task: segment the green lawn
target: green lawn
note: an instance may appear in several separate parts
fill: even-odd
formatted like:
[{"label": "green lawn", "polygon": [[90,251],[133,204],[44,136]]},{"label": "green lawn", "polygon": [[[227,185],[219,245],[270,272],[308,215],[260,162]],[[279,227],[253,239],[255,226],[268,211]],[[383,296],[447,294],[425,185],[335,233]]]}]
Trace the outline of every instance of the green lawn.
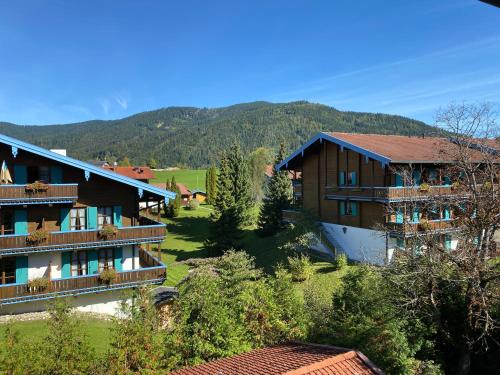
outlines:
[{"label": "green lawn", "polygon": [[184,184],[190,189],[198,189],[205,190],[205,184],[206,170],[202,169],[198,170],[184,169],[178,169],[180,170],[166,171],[154,171],[155,178],[150,182],[159,183],[163,183],[175,176],[176,182]]},{"label": "green lawn", "polygon": [[[110,328],[112,323],[110,321],[102,319],[81,317],[83,318],[79,318],[79,324],[83,331],[87,334],[89,341],[98,354],[104,354],[108,349],[110,341]],[[21,337],[28,337],[32,340],[41,340],[47,333],[47,325],[45,320],[32,320],[34,321],[15,322],[11,324],[19,333]],[[0,324],[0,333],[3,342],[6,324]]]}]

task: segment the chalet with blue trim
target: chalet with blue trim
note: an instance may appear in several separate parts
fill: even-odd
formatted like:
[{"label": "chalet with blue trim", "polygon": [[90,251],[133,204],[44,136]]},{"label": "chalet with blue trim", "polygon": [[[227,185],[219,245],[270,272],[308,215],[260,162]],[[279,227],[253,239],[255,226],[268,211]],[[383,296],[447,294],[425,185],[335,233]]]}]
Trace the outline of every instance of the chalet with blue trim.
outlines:
[{"label": "chalet with blue trim", "polygon": [[[166,229],[159,216],[151,217],[150,210],[143,210],[153,204],[162,205],[165,200],[175,197],[175,193],[154,186],[0,134],[0,160],[2,167],[0,174],[0,314],[43,310],[47,300],[62,296],[73,296],[73,304],[79,309],[113,313],[122,297],[122,290],[144,285],[162,283],[166,276],[166,267],[161,261],[160,243],[165,239]],[[108,269],[113,269],[117,272],[113,280],[103,281],[99,274]],[[155,248],[159,253],[154,256]]]},{"label": "chalet with blue trim", "polygon": [[[293,182],[295,206],[309,210],[318,217],[322,224],[323,232],[335,250],[343,252],[353,260],[382,264],[390,260],[394,251],[402,247],[406,241],[416,238],[424,225],[433,229],[437,239],[449,249],[456,249],[458,228],[453,225],[454,213],[450,206],[429,207],[430,197],[434,194],[452,197],[458,193],[453,187],[452,177],[447,175],[447,165],[452,163],[456,142],[452,139],[426,137],[320,132],[276,166],[276,170],[288,170],[301,177]],[[478,144],[477,149],[471,148],[471,157],[480,163],[482,159],[479,150],[498,155],[499,151],[492,145],[486,149]],[[287,209],[284,213],[285,220],[293,220],[296,211]]]}]

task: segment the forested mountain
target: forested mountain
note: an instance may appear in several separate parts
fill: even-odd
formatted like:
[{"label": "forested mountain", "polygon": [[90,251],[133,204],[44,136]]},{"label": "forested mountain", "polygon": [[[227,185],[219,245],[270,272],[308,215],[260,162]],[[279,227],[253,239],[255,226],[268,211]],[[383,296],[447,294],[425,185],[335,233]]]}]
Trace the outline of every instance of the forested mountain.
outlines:
[{"label": "forested mountain", "polygon": [[170,107],[137,114],[123,119],[108,121],[97,120],[73,124],[42,126],[23,126],[0,122],[0,133],[12,136],[46,148],[66,148],[70,156],[83,160],[98,159],[119,159],[127,156],[135,164],[144,164],[153,157],[161,167],[180,165],[195,167],[204,167],[217,157],[218,151],[226,147],[235,138],[239,140],[245,152],[260,146],[271,147],[276,149],[281,141],[285,141],[289,150],[294,149],[318,131],[333,131],[390,134],[427,134],[436,133],[436,128],[429,126],[422,122],[398,116],[381,114],[350,112],[339,111],[328,106],[300,101],[280,104],[264,102],[254,102],[213,109],[186,107]]}]

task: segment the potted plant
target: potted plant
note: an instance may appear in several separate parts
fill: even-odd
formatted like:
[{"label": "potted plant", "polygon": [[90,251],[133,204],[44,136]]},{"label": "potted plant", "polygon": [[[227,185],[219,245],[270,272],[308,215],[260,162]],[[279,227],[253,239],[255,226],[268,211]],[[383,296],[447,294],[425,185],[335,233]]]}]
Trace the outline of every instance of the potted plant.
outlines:
[{"label": "potted plant", "polygon": [[430,185],[427,183],[422,183],[419,188],[421,192],[428,192],[430,189]]},{"label": "potted plant", "polygon": [[428,220],[424,219],[423,220],[422,219],[418,225],[420,230],[425,231],[431,230],[432,229],[432,225],[431,224]]},{"label": "potted plant", "polygon": [[453,182],[451,186],[451,190],[458,190],[460,187],[460,183],[458,181],[454,181],[456,182]]},{"label": "potted plant", "polygon": [[115,269],[111,268],[107,268],[109,269],[104,269],[99,275],[99,280],[103,283],[109,285],[115,281],[117,277],[117,273]]},{"label": "potted plant", "polygon": [[32,193],[34,194],[40,192],[44,192],[48,190],[49,186],[49,185],[43,182],[39,181],[36,181],[32,183],[26,185],[25,190],[28,193]]},{"label": "potted plant", "polygon": [[116,226],[109,224],[105,224],[99,232],[99,237],[104,240],[107,240],[115,237],[117,233],[118,230]]},{"label": "potted plant", "polygon": [[40,277],[29,280],[27,285],[28,287],[29,292],[32,293],[41,292],[47,289],[49,285],[49,279],[45,277]]},{"label": "potted plant", "polygon": [[37,245],[44,242],[48,239],[49,233],[46,231],[42,229],[37,229],[29,234],[26,238],[26,243],[29,245]]}]

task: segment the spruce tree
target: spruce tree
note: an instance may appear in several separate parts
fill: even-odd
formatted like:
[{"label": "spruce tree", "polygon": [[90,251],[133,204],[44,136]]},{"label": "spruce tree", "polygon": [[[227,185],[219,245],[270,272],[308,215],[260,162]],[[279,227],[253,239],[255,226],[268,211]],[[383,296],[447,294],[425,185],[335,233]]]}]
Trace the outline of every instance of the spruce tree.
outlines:
[{"label": "spruce tree", "polygon": [[243,156],[240,148],[238,144],[234,143],[227,152],[223,154],[220,161],[219,172],[217,179],[217,193],[214,204],[214,212],[212,215],[210,235],[206,242],[207,247],[212,256],[220,255],[225,251],[231,248],[237,248],[241,237],[241,229],[248,221],[250,209],[252,205],[251,193],[248,172],[247,163]]},{"label": "spruce tree", "polygon": [[167,179],[166,186],[167,190],[174,192],[177,196],[173,199],[169,199],[169,201],[165,208],[165,215],[170,218],[179,216],[181,205],[181,195],[180,190],[177,185],[175,178],[173,175],[170,183]]},{"label": "spruce tree", "polygon": [[[273,175],[270,180],[266,188],[266,192],[260,212],[258,224],[262,234],[267,235],[272,235],[277,233],[283,226],[283,219],[282,210],[288,208],[291,203],[293,194],[292,185],[287,171],[274,171]],[[276,164],[283,160],[285,156],[284,144],[281,144],[276,159]]]},{"label": "spruce tree", "polygon": [[206,173],[206,180],[205,185],[206,183],[207,204],[211,204],[212,206],[215,202],[215,198],[217,193],[217,171],[215,166],[210,166]]}]

